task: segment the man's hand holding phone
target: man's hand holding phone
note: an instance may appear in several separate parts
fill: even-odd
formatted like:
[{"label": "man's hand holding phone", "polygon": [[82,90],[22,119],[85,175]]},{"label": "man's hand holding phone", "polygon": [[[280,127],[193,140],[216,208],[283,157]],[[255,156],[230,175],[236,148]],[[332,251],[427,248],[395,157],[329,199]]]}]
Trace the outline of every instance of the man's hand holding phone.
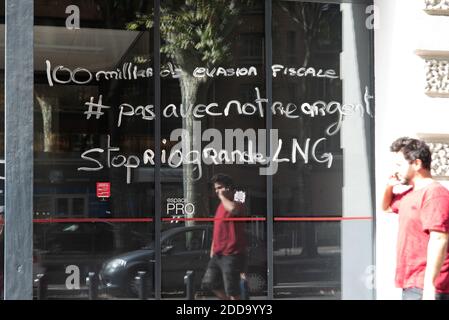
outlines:
[{"label": "man's hand holding phone", "polygon": [[396,172],[395,174],[391,175],[387,183],[387,185],[393,187],[399,185],[404,184],[404,180],[401,180]]}]

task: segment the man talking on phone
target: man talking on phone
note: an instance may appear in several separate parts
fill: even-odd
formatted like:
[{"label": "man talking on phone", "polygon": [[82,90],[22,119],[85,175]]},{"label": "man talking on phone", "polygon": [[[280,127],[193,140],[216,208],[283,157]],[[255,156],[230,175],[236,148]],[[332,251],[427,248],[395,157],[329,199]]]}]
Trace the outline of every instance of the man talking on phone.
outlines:
[{"label": "man talking on phone", "polygon": [[212,179],[214,190],[220,202],[215,214],[214,222],[213,237],[210,254],[211,259],[208,265],[202,281],[203,288],[212,290],[217,297],[224,300],[237,300],[241,299],[240,288],[240,283],[241,275],[245,273],[246,257],[246,248],[245,229],[244,222],[229,220],[228,219],[244,216],[244,198],[238,197],[239,193],[234,189],[234,183],[231,177],[223,174],[217,174]]},{"label": "man talking on phone", "polygon": [[405,300],[449,300],[449,259],[448,250],[449,228],[449,191],[443,186],[432,178],[430,170],[431,166],[431,154],[429,148],[424,141],[406,137],[402,137],[393,142],[390,149],[394,154],[396,162],[396,169],[390,178],[385,190],[382,203],[382,210],[399,214],[399,228],[397,248],[397,260],[395,282],[396,286],[403,289],[401,297]]}]

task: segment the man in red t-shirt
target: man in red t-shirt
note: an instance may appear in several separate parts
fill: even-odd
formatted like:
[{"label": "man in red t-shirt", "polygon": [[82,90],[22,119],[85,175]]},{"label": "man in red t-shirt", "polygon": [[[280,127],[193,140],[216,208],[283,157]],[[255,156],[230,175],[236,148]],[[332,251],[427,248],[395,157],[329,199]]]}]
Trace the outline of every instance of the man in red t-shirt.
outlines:
[{"label": "man in red t-shirt", "polygon": [[431,154],[429,148],[424,141],[405,137],[397,139],[389,149],[396,154],[396,173],[391,176],[384,193],[382,205],[382,210],[399,213],[399,228],[397,249],[396,286],[403,289],[403,300],[410,300],[449,300],[449,257],[448,253],[449,231],[449,190],[433,179],[430,172],[431,160]]},{"label": "man in red t-shirt", "polygon": [[234,183],[229,176],[222,174],[217,174],[212,179],[215,192],[220,200],[220,203],[216,211],[214,220],[213,239],[210,254],[211,260],[210,260],[205,274],[203,278],[203,287],[212,290],[217,297],[228,300],[236,300],[240,299],[240,276],[244,273],[246,253],[246,244],[244,222],[224,220],[229,218],[240,217],[244,214],[244,200],[235,200],[235,194]]},{"label": "man in red t-shirt", "polygon": [[3,296],[4,272],[4,217],[3,213],[5,212],[0,212],[0,300],[3,299],[4,294]]}]

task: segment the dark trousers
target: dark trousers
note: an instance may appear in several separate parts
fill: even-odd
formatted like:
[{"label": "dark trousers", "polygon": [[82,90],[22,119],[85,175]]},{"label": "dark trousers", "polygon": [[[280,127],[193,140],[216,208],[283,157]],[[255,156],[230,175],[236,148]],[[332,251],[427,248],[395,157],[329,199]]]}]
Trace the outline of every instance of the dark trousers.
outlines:
[{"label": "dark trousers", "polygon": [[[413,287],[414,288],[409,288],[403,289],[402,296],[402,300],[422,300],[423,291],[424,290],[419,288]],[[449,300],[449,294],[444,293],[437,293],[435,298],[437,299],[435,300]]]}]

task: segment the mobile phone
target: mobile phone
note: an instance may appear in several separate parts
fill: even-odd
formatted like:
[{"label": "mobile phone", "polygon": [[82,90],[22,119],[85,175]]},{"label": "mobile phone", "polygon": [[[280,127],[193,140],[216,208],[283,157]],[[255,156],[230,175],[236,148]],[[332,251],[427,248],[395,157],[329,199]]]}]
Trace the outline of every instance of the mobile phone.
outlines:
[{"label": "mobile phone", "polygon": [[398,173],[395,173],[394,175],[397,180],[398,180],[400,184],[404,184],[402,185],[406,184],[406,180],[405,179],[401,179],[398,175]]}]

